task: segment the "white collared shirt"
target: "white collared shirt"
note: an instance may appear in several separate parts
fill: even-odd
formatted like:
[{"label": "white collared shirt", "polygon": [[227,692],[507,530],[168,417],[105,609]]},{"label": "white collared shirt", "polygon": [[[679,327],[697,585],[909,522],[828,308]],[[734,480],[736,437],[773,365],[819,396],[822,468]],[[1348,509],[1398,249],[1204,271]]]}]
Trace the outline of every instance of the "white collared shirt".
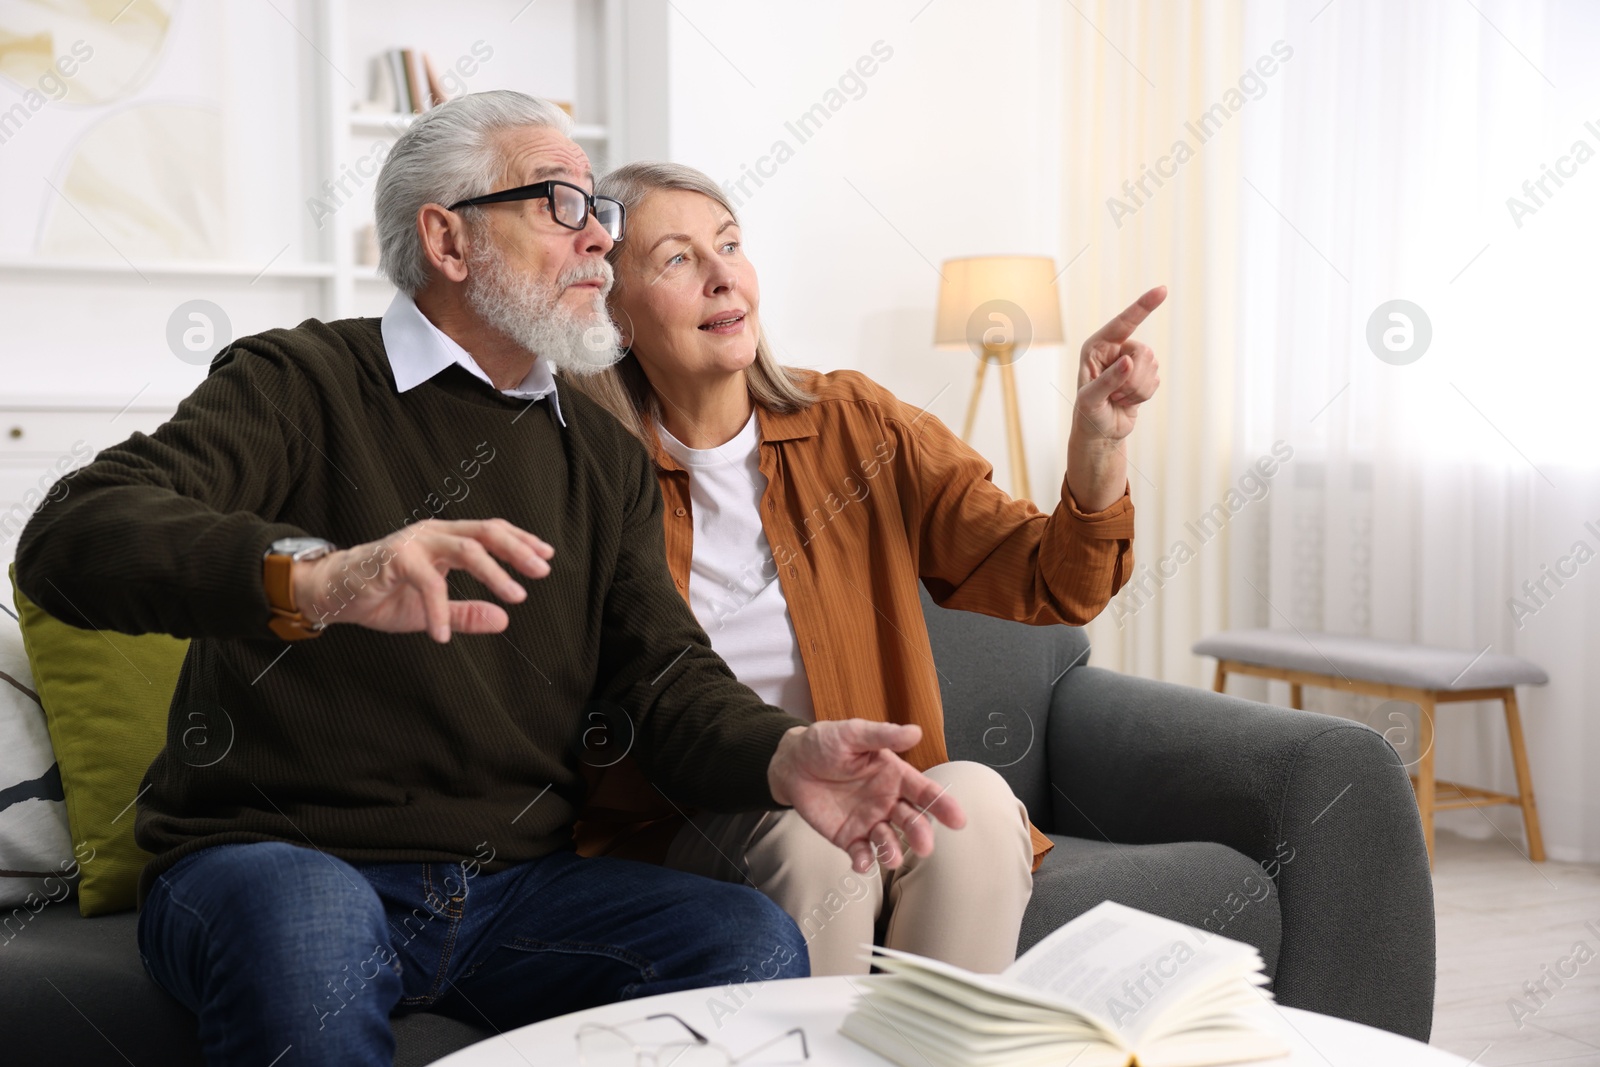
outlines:
[{"label": "white collared shirt", "polygon": [[[429,320],[420,310],[409,295],[399,291],[381,319],[381,334],[398,392],[403,393],[428,380],[452,364],[457,364],[493,387],[493,382],[466,350]],[[557,420],[565,427],[556,382],[547,362],[537,358],[529,373],[516,387],[498,391],[509,397],[534,401],[548,395]]]}]

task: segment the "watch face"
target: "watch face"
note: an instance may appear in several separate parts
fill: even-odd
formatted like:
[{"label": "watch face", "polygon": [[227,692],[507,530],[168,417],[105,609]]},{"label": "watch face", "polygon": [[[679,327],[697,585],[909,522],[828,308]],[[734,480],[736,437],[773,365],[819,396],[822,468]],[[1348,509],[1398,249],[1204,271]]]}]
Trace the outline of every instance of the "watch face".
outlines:
[{"label": "watch face", "polygon": [[294,559],[307,558],[307,553],[322,554],[333,548],[331,543],[321,538],[309,537],[288,537],[276,540],[270,545],[269,553],[277,555],[287,555]]}]

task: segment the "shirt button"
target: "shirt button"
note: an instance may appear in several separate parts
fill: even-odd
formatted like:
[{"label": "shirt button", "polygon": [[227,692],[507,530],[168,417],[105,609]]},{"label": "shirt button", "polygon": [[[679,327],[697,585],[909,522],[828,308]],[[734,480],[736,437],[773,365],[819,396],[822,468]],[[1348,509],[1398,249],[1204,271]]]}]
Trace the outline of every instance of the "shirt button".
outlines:
[{"label": "shirt button", "polygon": [[675,509],[675,515],[679,517],[683,517],[687,514],[686,509],[680,506]]}]

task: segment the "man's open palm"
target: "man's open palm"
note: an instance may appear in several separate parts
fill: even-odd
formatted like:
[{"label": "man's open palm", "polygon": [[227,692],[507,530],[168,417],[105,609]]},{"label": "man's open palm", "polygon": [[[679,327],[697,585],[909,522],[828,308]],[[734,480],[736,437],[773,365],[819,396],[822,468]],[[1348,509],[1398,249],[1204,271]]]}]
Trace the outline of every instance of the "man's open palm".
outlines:
[{"label": "man's open palm", "polygon": [[957,830],[966,822],[957,800],[894,753],[911,749],[922,736],[919,726],[855,720],[819,722],[809,727],[794,729],[784,736],[768,770],[775,800],[790,805],[812,827],[851,856],[855,870],[864,873],[872,868],[874,856],[888,869],[897,868],[904,859],[899,834],[918,856],[933,852],[933,819]]}]

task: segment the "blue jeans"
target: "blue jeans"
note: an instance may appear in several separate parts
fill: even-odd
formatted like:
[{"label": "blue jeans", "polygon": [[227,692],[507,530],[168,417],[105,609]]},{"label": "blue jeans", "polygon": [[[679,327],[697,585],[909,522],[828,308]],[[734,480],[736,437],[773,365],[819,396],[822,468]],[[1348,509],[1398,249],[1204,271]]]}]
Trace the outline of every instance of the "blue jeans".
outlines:
[{"label": "blue jeans", "polygon": [[805,941],[789,916],[756,890],[631,861],[557,853],[489,875],[472,862],[353,864],[307,847],[271,842],[214,846],[186,856],[157,879],[139,916],[139,954],[150,976],[196,1015],[207,1064],[392,1065],[394,1050],[390,1013],[427,1010],[501,1030],[604,1003],[692,988],[808,975]]}]

